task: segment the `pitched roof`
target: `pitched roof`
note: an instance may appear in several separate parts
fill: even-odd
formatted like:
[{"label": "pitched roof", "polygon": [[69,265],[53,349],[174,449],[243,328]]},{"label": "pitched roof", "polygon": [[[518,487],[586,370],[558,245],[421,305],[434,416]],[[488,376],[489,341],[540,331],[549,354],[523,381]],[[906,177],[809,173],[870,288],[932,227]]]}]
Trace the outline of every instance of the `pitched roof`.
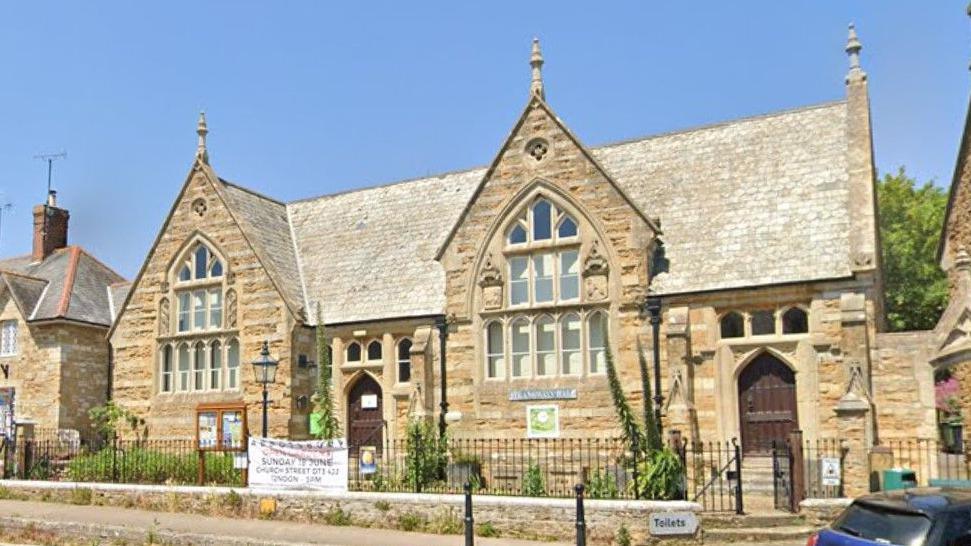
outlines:
[{"label": "pitched roof", "polygon": [[[669,271],[655,276],[651,289],[658,294],[672,294],[845,277],[850,275],[849,226],[846,124],[846,102],[840,101],[592,148],[590,152],[643,212],[660,217]],[[487,170],[478,168],[290,203],[288,207],[307,299],[320,301],[326,323],[338,323],[441,313],[444,308],[444,272],[433,257]]]},{"label": "pitched roof", "polygon": [[459,216],[485,170],[475,169],[291,203],[288,208],[300,258],[307,297],[320,303],[322,314],[326,323],[342,323],[369,319],[439,314],[443,310],[445,285],[443,269],[434,258],[436,251]]},{"label": "pitched roof", "polygon": [[78,246],[70,246],[55,251],[42,261],[33,263],[30,255],[9,258],[0,260],[0,273],[4,278],[12,294],[30,321],[38,321],[54,319],[63,319],[108,326],[112,321],[107,286],[124,280],[123,278]]},{"label": "pitched roof", "polygon": [[265,267],[290,308],[296,313],[304,306],[304,297],[300,282],[299,269],[285,204],[219,178],[222,185],[222,193],[228,206]]},{"label": "pitched roof", "polygon": [[127,298],[128,294],[133,284],[129,281],[124,281],[109,285],[107,288],[109,304],[109,308],[112,321],[114,321]]},{"label": "pitched roof", "polygon": [[847,116],[845,101],[841,101],[601,147],[592,152],[640,207],[659,215],[669,270],[654,277],[651,290],[662,295],[850,276]]}]

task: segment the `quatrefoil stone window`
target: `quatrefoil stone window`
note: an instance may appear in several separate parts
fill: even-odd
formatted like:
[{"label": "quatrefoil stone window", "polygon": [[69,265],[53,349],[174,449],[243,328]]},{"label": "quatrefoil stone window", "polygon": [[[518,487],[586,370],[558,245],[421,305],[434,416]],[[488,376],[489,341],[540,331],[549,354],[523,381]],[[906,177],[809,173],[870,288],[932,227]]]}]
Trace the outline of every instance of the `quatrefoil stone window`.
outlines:
[{"label": "quatrefoil stone window", "polygon": [[195,200],[192,204],[192,209],[198,216],[202,217],[206,213],[207,207],[205,200],[201,198]]},{"label": "quatrefoil stone window", "polygon": [[527,154],[536,162],[542,161],[547,155],[549,151],[549,144],[543,139],[534,139],[527,144],[526,149]]}]

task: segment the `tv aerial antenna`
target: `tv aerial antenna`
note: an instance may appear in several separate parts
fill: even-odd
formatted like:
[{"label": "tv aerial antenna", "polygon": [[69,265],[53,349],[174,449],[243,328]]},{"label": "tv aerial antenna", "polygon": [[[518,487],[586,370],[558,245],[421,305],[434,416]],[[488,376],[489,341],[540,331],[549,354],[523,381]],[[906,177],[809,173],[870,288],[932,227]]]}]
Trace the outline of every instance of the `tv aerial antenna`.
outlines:
[{"label": "tv aerial antenna", "polygon": [[45,197],[45,203],[51,192],[52,186],[52,170],[54,161],[67,158],[66,150],[61,152],[51,153],[44,153],[33,156],[35,159],[39,159],[47,162],[48,169],[47,178],[47,197]]}]

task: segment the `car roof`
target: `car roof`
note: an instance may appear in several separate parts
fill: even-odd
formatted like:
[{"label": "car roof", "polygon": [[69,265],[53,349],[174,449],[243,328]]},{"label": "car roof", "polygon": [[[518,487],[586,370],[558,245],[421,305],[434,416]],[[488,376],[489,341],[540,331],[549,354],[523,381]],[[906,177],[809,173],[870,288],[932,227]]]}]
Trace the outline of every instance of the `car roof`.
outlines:
[{"label": "car roof", "polygon": [[971,489],[939,488],[924,487],[884,492],[869,495],[856,499],[856,503],[882,507],[893,510],[917,512],[932,516],[937,513],[944,512],[963,507],[971,507]]}]

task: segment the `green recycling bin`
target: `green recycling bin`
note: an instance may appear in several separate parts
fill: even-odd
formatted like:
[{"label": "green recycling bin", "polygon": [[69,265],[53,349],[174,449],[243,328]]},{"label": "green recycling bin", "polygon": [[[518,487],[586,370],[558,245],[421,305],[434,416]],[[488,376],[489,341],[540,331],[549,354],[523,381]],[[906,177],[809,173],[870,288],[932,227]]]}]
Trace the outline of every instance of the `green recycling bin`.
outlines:
[{"label": "green recycling bin", "polygon": [[905,489],[910,488],[917,487],[917,479],[916,474],[913,470],[902,468],[888,469],[883,471],[883,488],[885,491]]}]

